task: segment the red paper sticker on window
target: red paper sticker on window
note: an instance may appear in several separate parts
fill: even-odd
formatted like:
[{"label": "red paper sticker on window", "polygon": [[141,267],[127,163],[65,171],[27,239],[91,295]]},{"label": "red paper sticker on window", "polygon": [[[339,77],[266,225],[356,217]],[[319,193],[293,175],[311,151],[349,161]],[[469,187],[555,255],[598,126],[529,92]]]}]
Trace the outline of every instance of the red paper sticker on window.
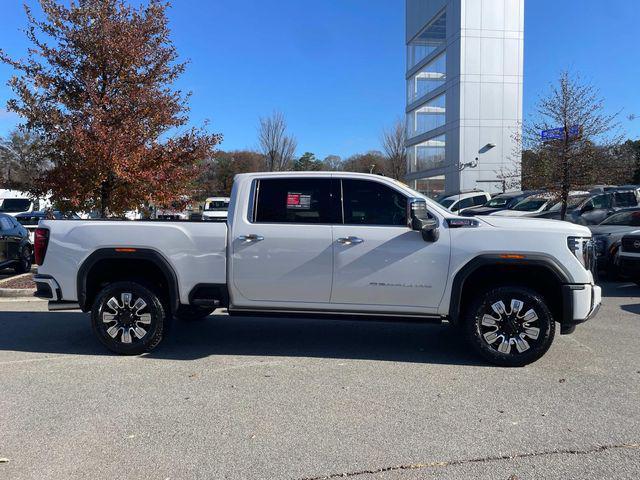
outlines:
[{"label": "red paper sticker on window", "polygon": [[311,207],[311,195],[304,193],[297,193],[287,192],[287,209],[304,210],[309,210]]},{"label": "red paper sticker on window", "polygon": [[293,194],[289,193],[287,196],[287,206],[296,206],[300,205],[300,194]]}]

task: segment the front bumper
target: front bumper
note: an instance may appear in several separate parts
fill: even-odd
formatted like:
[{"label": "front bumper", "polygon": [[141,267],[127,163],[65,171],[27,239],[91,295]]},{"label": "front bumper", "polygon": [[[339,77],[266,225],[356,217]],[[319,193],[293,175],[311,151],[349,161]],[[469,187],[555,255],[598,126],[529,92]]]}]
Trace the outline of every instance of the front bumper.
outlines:
[{"label": "front bumper", "polygon": [[563,302],[564,307],[563,316],[561,323],[561,333],[570,333],[574,330],[576,325],[583,323],[592,318],[597,314],[600,308],[602,299],[602,291],[600,287],[596,285],[586,284],[571,284],[562,286]]},{"label": "front bumper", "polygon": [[640,278],[640,254],[635,254],[623,253],[621,252],[618,257],[619,265],[619,271],[623,276],[628,277],[632,279],[636,279]]}]

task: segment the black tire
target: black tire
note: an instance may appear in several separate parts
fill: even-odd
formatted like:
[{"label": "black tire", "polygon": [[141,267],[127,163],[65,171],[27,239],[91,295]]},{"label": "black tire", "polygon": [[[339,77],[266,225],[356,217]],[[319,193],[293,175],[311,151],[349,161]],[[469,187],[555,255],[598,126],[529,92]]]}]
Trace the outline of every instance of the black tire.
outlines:
[{"label": "black tire", "polygon": [[521,287],[497,287],[481,293],[472,301],[467,310],[463,325],[466,337],[476,352],[489,362],[499,366],[510,367],[521,367],[536,361],[544,355],[552,344],[555,333],[555,321],[544,299],[534,291]]},{"label": "black tire", "polygon": [[216,308],[201,307],[189,305],[181,305],[174,314],[175,318],[176,318],[182,321],[196,321],[203,320],[209,316]]},{"label": "black tire", "polygon": [[99,341],[113,352],[126,355],[137,355],[153,350],[162,340],[167,317],[166,309],[157,294],[144,286],[134,282],[116,282],[105,287],[99,294],[94,302],[91,313],[92,328]]},{"label": "black tire", "polygon": [[20,257],[17,263],[14,268],[15,273],[20,274],[27,273],[31,271],[32,265],[32,253],[30,247],[26,244],[22,249],[20,253]]}]

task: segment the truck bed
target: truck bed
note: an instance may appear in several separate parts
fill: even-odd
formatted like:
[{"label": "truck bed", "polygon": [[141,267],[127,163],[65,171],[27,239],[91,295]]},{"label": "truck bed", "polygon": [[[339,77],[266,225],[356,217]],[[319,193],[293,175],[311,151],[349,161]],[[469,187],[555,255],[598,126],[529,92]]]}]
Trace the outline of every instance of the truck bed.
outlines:
[{"label": "truck bed", "polygon": [[210,222],[128,221],[93,220],[43,220],[40,226],[50,229],[51,233],[44,264],[38,268],[38,274],[53,274],[60,282],[62,289],[62,296],[67,300],[77,300],[77,281],[76,276],[79,267],[89,255],[97,250],[105,248],[141,248],[154,250],[164,257],[173,268],[179,281],[181,303],[188,303],[188,295],[194,286],[203,283],[212,284],[226,284],[226,259],[227,227],[225,223]]}]

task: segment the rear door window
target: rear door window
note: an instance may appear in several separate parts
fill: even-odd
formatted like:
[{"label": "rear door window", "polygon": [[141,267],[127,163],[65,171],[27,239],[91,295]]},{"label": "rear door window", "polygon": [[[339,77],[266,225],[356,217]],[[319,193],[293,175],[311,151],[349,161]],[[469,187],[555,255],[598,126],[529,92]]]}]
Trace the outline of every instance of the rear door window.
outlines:
[{"label": "rear door window", "polygon": [[627,207],[636,206],[638,203],[634,193],[632,192],[614,192],[614,198],[616,206],[621,207]]},{"label": "rear door window", "polygon": [[319,224],[325,224],[340,223],[339,199],[336,193],[335,182],[330,178],[294,178],[259,179],[256,185],[256,201],[254,213],[254,222],[259,223]]}]

